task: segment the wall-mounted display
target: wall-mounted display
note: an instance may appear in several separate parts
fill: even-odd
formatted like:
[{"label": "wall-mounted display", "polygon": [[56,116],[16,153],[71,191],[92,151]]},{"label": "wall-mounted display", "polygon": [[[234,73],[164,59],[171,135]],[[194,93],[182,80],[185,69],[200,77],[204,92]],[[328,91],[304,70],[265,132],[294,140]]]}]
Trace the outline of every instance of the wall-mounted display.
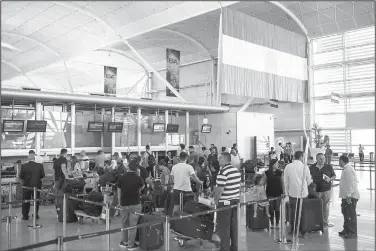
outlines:
[{"label": "wall-mounted display", "polygon": [[3,132],[23,132],[24,130],[24,120],[4,120],[3,125]]},{"label": "wall-mounted display", "polygon": [[46,132],[47,122],[48,121],[42,120],[28,120],[27,122],[26,131],[29,132]]},{"label": "wall-mounted display", "polygon": [[110,132],[121,133],[123,129],[123,123],[117,122],[109,122],[108,125],[108,132]]},{"label": "wall-mounted display", "polygon": [[165,132],[165,124],[163,123],[154,123],[153,126],[153,132]]},{"label": "wall-mounted display", "polygon": [[201,129],[201,133],[210,133],[211,131],[212,125],[208,124],[203,124]]},{"label": "wall-mounted display", "polygon": [[166,134],[167,133],[178,133],[179,131],[179,124],[167,124]]},{"label": "wall-mounted display", "polygon": [[88,122],[88,132],[103,132],[104,130],[104,123],[102,122]]}]

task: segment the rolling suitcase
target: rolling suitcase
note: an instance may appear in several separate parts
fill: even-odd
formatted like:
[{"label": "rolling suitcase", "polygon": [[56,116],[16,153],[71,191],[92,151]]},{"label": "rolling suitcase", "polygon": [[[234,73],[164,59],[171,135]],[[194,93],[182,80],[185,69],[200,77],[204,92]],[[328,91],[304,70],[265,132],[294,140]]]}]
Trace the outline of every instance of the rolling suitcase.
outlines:
[{"label": "rolling suitcase", "polygon": [[[79,202],[74,200],[68,199],[66,201],[66,222],[69,223],[73,222],[77,222],[77,217],[75,213],[75,210],[77,210],[79,206]],[[57,213],[59,222],[63,222],[63,197],[56,197],[55,201],[56,200],[57,201],[56,206]],[[67,194],[67,196],[70,195],[72,194]]]},{"label": "rolling suitcase", "polygon": [[[150,250],[157,249],[163,246],[164,244],[164,232],[163,223],[161,222],[160,224],[154,225],[148,227],[140,228],[137,231],[136,240],[140,241],[139,242],[139,245],[142,250]],[[161,213],[157,212],[151,214],[147,214],[140,216],[138,223],[139,224],[161,220],[163,216]]]},{"label": "rolling suitcase", "polygon": [[[183,208],[184,212],[191,213],[196,213],[204,211],[211,210],[211,208],[203,204],[195,202],[195,201],[192,200],[185,202]],[[210,214],[199,216],[198,217],[204,220],[207,220],[213,222],[214,218],[214,213],[212,214]]]},{"label": "rolling suitcase", "polygon": [[266,212],[265,207],[258,205],[257,208],[257,216],[256,218],[252,217],[254,216],[254,205],[252,204],[247,206],[246,211],[246,221],[247,227],[253,231],[257,230],[261,230],[265,229],[269,230],[269,218],[266,214]]},{"label": "rolling suitcase", "polygon": [[[301,219],[301,225],[304,220],[304,230],[307,232],[321,231],[324,232],[324,227],[322,207],[322,202],[320,198],[310,198],[303,200],[303,208],[304,212],[303,214],[304,218]],[[294,221],[296,205],[296,201],[292,202],[287,202],[285,206],[285,210],[286,214],[285,215],[286,219],[290,224],[290,228],[292,229],[294,225]]]},{"label": "rolling suitcase", "polygon": [[[179,233],[186,236],[198,239],[209,240],[211,240],[213,235],[214,229],[214,225],[213,221],[204,220],[204,219],[198,217],[195,217],[191,218],[184,218],[180,220],[171,221],[171,228],[178,233]],[[182,216],[189,215],[190,213],[182,211],[179,211],[175,212],[176,217],[177,216]]]},{"label": "rolling suitcase", "polygon": [[[81,206],[82,211],[84,211],[87,215],[94,216],[100,216],[102,212],[102,206],[95,205],[87,203],[82,203]],[[83,198],[86,200],[96,202],[103,203],[104,199],[104,197],[102,193],[98,192],[92,192]]]}]

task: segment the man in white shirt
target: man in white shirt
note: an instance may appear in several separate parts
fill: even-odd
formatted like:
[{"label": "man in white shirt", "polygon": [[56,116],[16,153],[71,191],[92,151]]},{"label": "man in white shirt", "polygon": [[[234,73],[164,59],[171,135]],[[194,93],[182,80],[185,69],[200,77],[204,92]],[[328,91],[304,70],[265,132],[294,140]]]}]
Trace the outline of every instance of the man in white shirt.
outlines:
[{"label": "man in white shirt", "polygon": [[190,165],[186,164],[188,156],[187,152],[181,152],[179,156],[180,162],[172,167],[171,174],[171,178],[174,184],[173,188],[172,199],[174,206],[173,212],[179,211],[180,198],[180,194],[186,195],[188,193],[192,193],[191,178],[195,182],[201,185],[203,184],[196,175],[194,168]]},{"label": "man in white shirt", "polygon": [[80,152],[80,158],[81,156],[80,165],[81,171],[88,172],[89,170],[89,165],[90,159],[86,156],[86,152],[84,150]]},{"label": "man in white shirt", "polygon": [[282,160],[284,159],[283,156],[283,149],[282,144],[280,141],[276,147],[276,152],[277,158],[278,160]]},{"label": "man in white shirt", "polygon": [[[286,166],[284,172],[284,183],[286,196],[289,196],[290,208],[290,227],[291,225],[290,233],[292,233],[294,226],[295,221],[297,225],[298,220],[294,213],[296,207],[296,203],[298,203],[297,212],[299,212],[299,207],[301,198],[303,200],[301,214],[301,219],[305,219],[305,214],[304,201],[308,196],[308,187],[312,182],[312,180],[309,168],[303,163],[303,159],[304,153],[301,151],[297,151],[294,155],[295,160],[291,163]],[[300,219],[300,234],[304,237],[306,230],[305,221]],[[297,231],[296,226],[295,229]]]},{"label": "man in white shirt", "polygon": [[357,238],[357,219],[356,206],[360,196],[358,189],[358,181],[356,175],[355,169],[350,165],[348,156],[342,155],[339,159],[339,165],[343,168],[339,185],[339,196],[342,200],[341,206],[342,212],[344,219],[343,231],[339,232],[339,235],[344,237],[346,239],[350,239]]}]

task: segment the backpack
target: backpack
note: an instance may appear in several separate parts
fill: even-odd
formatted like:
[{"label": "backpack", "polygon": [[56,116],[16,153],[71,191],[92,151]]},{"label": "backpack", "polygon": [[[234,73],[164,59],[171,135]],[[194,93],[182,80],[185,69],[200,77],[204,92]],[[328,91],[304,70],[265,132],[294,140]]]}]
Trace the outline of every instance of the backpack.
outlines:
[{"label": "backpack", "polygon": [[149,154],[148,159],[148,166],[150,167],[154,167],[156,163],[156,160],[153,154],[150,154],[148,151],[148,156]]}]

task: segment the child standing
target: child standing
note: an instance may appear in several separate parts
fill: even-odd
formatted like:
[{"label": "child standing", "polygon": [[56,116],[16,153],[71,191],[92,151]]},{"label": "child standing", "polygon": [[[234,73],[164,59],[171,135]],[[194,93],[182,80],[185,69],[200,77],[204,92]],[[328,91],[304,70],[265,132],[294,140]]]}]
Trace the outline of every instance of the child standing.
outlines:
[{"label": "child standing", "polygon": [[[258,174],[255,177],[254,185],[251,189],[251,192],[252,196],[255,200],[256,201],[266,200],[267,199],[265,187],[266,183],[266,179],[265,179],[264,175]],[[257,209],[258,205],[259,205],[265,208],[266,214],[269,218],[270,217],[269,210],[269,202],[265,201],[267,202],[255,203],[254,206],[254,218],[257,218]]]}]

